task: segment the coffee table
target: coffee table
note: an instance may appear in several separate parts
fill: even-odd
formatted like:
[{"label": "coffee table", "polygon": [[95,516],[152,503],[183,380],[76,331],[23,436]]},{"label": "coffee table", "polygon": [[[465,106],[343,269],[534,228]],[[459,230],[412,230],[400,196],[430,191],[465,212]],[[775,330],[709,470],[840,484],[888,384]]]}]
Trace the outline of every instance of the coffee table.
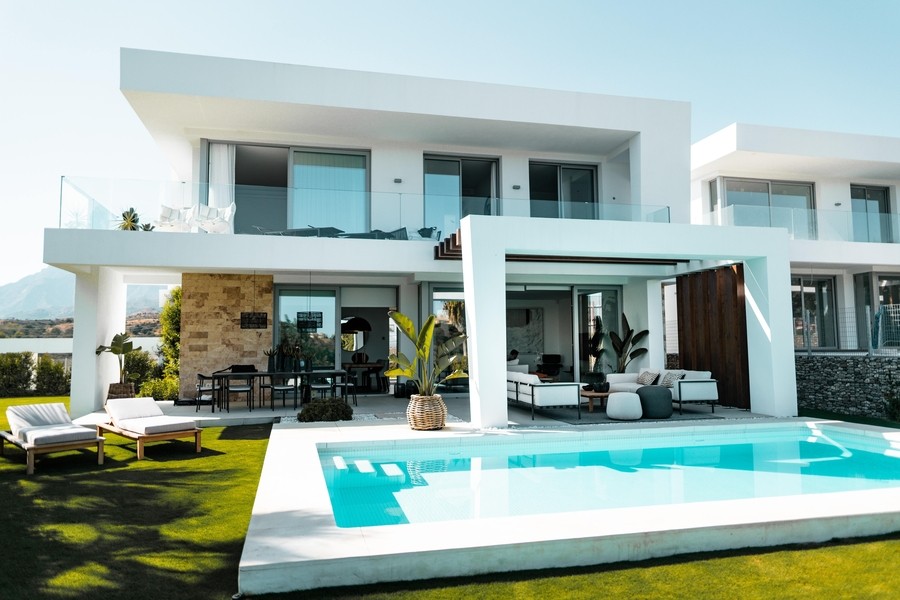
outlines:
[{"label": "coffee table", "polygon": [[580,390],[580,396],[588,399],[589,412],[593,412],[594,400],[599,398],[601,408],[603,408],[606,400],[609,396],[611,392],[598,392],[592,391]]}]

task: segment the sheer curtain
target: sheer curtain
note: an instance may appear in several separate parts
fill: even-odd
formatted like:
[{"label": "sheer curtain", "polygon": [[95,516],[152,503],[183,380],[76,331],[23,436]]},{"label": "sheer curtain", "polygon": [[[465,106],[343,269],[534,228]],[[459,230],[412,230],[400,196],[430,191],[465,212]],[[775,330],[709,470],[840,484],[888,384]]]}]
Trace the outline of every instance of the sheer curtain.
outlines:
[{"label": "sheer curtain", "polygon": [[235,161],[236,149],[235,144],[209,143],[209,187],[208,204],[212,207],[228,207],[234,202],[235,168]]}]

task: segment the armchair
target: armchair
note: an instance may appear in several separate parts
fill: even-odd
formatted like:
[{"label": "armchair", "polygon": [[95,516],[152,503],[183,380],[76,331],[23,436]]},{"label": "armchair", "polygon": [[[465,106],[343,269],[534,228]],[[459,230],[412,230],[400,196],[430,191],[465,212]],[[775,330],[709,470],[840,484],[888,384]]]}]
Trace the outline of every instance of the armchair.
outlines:
[{"label": "armchair", "polygon": [[224,207],[214,207],[203,204],[195,205],[194,210],[194,217],[193,221],[196,226],[209,233],[234,233],[234,218],[236,210],[236,206],[233,202],[230,206]]}]

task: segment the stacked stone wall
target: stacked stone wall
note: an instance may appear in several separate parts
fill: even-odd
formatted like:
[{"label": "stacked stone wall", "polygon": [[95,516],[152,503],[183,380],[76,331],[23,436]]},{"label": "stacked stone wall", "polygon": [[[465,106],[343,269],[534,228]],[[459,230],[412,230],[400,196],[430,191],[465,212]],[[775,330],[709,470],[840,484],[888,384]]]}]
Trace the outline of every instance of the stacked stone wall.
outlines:
[{"label": "stacked stone wall", "polygon": [[829,411],[842,414],[886,418],[885,397],[889,391],[900,392],[900,359],[892,357],[846,356],[809,356],[797,355],[795,359],[798,403],[798,407]]},{"label": "stacked stone wall", "polygon": [[[234,364],[251,364],[264,371],[267,365],[267,358],[263,352],[272,346],[273,277],[264,275],[211,274],[186,274],[182,275],[182,295],[180,365],[180,397],[193,399],[195,392],[197,373],[209,374]],[[240,312],[268,312],[267,329],[240,329]]]}]

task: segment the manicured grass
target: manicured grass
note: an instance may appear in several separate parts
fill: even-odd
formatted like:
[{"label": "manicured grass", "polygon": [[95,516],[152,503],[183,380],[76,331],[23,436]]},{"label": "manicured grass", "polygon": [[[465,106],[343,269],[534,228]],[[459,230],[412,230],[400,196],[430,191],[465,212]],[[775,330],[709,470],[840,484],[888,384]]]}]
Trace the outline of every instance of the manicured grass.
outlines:
[{"label": "manicured grass", "polygon": [[[76,451],[42,458],[33,477],[24,476],[24,454],[12,447],[0,461],[0,532],[5,542],[0,559],[0,597],[139,599],[147,598],[226,599],[236,592],[238,564],[268,439],[268,425],[204,429],[202,454],[194,454],[191,441],[160,442],[148,446],[146,460],[136,462],[133,442],[112,436],[107,441],[107,464],[98,467],[93,451]],[[809,546],[694,555],[636,563],[336,589],[266,596],[268,600],[299,598],[422,599],[491,598],[693,598],[895,598],[900,588],[900,534],[883,538]],[[0,399],[0,426],[6,427],[5,408],[11,404],[63,401],[67,398]]]},{"label": "manicured grass", "polygon": [[[0,531],[5,542],[0,570],[0,598],[40,598],[230,598],[237,590],[237,568],[266,448],[270,425],[204,429],[202,454],[195,454],[192,440],[148,443],[145,460],[137,462],[134,442],[114,435],[107,438],[105,465],[97,466],[95,450],[82,450],[42,456],[33,476],[24,476],[24,452],[8,446],[0,464]],[[67,398],[0,399],[0,425],[6,428],[5,408],[12,404],[63,401]]]}]

